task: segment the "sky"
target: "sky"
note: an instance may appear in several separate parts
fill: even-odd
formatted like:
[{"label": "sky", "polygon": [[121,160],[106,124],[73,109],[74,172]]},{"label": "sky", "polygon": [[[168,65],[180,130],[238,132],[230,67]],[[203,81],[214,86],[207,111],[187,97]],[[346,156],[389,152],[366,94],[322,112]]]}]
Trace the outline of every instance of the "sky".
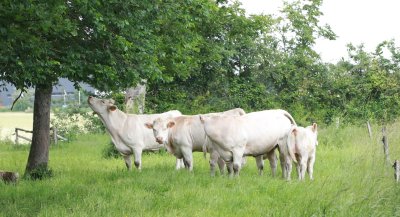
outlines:
[{"label": "sky", "polygon": [[[329,24],[338,37],[335,41],[318,39],[316,43],[315,49],[321,56],[323,61],[328,62],[335,62],[342,57],[347,57],[346,44],[351,43],[354,45],[364,44],[366,51],[372,52],[381,41],[394,39],[398,46],[400,42],[400,30],[399,26],[400,16],[400,0],[323,0],[322,5],[320,9],[323,14],[320,18],[321,24]],[[242,6],[248,14],[278,14],[279,10],[283,4],[283,0],[240,0]]]}]

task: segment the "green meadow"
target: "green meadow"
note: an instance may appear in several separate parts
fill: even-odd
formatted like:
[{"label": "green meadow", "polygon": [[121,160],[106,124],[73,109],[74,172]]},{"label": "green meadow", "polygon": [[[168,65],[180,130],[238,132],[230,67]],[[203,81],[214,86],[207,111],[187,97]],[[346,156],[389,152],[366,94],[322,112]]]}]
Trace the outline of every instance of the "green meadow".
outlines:
[{"label": "green meadow", "polygon": [[[214,177],[209,176],[208,159],[204,159],[201,153],[194,153],[194,172],[174,170],[174,157],[167,153],[144,153],[142,162],[143,166],[141,173],[135,169],[127,172],[122,158],[106,159],[102,154],[110,140],[108,135],[82,135],[72,142],[59,144],[51,147],[49,165],[53,172],[53,178],[40,181],[21,180],[15,185],[0,183],[0,216],[178,216],[396,216],[400,216],[400,183],[395,183],[392,165],[385,164],[379,127],[374,126],[373,139],[369,138],[366,127],[349,126],[338,129],[334,127],[319,128],[319,142],[314,172],[315,180],[297,181],[297,173],[293,170],[291,182],[281,179],[281,170],[279,166],[277,178],[271,176],[268,161],[265,162],[265,172],[263,176],[258,175],[254,159],[249,157],[239,177],[234,178],[218,175]],[[0,145],[0,170],[16,171],[23,175],[29,151],[29,146],[16,146],[4,140]],[[388,127],[391,160],[400,158],[399,124]]]}]

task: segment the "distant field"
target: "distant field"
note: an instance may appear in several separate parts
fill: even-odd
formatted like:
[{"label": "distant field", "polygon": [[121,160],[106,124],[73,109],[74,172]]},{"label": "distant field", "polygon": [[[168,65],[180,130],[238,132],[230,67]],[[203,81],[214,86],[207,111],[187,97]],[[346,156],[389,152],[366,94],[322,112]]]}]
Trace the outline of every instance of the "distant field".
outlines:
[{"label": "distant field", "polygon": [[[33,113],[17,112],[0,112],[0,139],[10,139],[13,141],[15,140],[15,136],[12,136],[15,130],[15,128],[20,128],[28,130],[32,130],[33,122]],[[27,134],[24,135],[31,137],[31,135]]]},{"label": "distant field", "polygon": [[[194,173],[174,170],[174,157],[166,153],[160,154],[143,154],[143,168],[140,173],[135,169],[128,172],[122,159],[103,159],[102,152],[110,140],[109,135],[81,135],[74,141],[50,147],[49,166],[54,172],[54,177],[48,180],[36,181],[21,180],[17,186],[0,184],[0,216],[162,216],[166,217],[187,216],[211,217],[224,216],[254,217],[263,216],[341,216],[345,217],[388,216],[400,216],[400,184],[395,184],[392,166],[384,163],[384,158],[379,127],[373,126],[374,137],[370,139],[365,127],[350,126],[342,129],[330,128],[320,130],[314,174],[315,180],[300,182],[296,179],[296,172],[291,173],[294,179],[289,182],[282,180],[280,167],[278,171],[278,177],[271,177],[267,161],[264,176],[258,176],[254,158],[249,158],[239,177],[234,179],[218,175],[213,178],[209,176],[208,160],[204,159],[201,153],[194,153]],[[25,146],[14,147],[0,141],[0,169],[16,171],[23,175],[26,164],[29,148]],[[400,158],[400,125],[388,126],[391,161]]]},{"label": "distant field", "polygon": [[[27,130],[32,130],[33,124],[33,113],[17,112],[0,112],[0,140],[8,140],[15,141],[15,136],[13,135],[15,132],[15,128],[21,128]],[[21,133],[19,134],[26,137],[31,138],[31,134],[22,132],[18,132]],[[26,141],[21,139],[21,143],[26,143]],[[53,114],[51,114],[51,117],[53,117]]]}]

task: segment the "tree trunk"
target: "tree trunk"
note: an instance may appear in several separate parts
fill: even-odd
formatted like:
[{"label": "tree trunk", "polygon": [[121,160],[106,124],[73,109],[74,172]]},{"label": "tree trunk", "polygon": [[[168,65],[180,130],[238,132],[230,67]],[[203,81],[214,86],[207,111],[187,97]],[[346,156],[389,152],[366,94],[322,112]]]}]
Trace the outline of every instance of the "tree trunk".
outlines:
[{"label": "tree trunk", "polygon": [[144,79],[143,84],[139,84],[135,87],[128,88],[126,91],[125,96],[125,112],[131,114],[143,114],[144,112],[145,101],[146,89],[146,82]]},{"label": "tree trunk", "polygon": [[52,86],[50,85],[36,86],[35,91],[33,123],[33,128],[32,143],[30,151],[26,168],[25,175],[35,178],[43,178],[40,176],[44,174],[33,174],[36,173],[43,173],[48,171],[49,148],[50,142],[50,112],[51,100]]}]

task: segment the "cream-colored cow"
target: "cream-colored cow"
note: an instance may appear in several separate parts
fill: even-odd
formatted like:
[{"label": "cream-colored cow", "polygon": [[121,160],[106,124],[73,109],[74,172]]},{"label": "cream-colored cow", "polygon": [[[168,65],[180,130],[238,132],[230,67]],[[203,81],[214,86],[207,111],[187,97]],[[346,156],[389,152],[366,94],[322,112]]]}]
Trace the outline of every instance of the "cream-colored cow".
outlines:
[{"label": "cream-colored cow", "polygon": [[[263,166],[263,156],[272,152],[278,146],[280,150],[286,146],[287,136],[292,126],[296,124],[293,118],[287,111],[281,110],[267,110],[263,111],[248,113],[244,115],[235,117],[227,116],[199,116],[204,126],[205,132],[212,142],[213,147],[228,164],[232,164],[233,172],[238,176],[240,169],[243,156],[252,156],[256,157],[258,167]],[[285,159],[281,159],[283,172],[284,177],[287,177],[287,171],[291,171],[291,165],[290,156],[284,155]]]},{"label": "cream-colored cow", "polygon": [[119,110],[114,104],[114,100],[110,99],[100,99],[90,96],[88,98],[88,103],[92,110],[98,115],[105,126],[108,133],[109,133],[116,148],[123,156],[128,170],[131,170],[131,155],[134,154],[134,163],[137,169],[141,170],[141,155],[143,150],[157,150],[164,147],[162,144],[157,143],[154,139],[152,130],[145,127],[145,123],[154,121],[156,118],[163,117],[174,117],[182,115],[179,111],[175,110],[159,114],[149,114],[143,115],[127,114]]},{"label": "cream-colored cow", "polygon": [[[199,152],[206,151],[210,153],[210,173],[213,177],[215,173],[215,166],[218,162],[220,172],[223,173],[225,164],[223,160],[219,158],[219,153],[212,149],[211,141],[207,139],[202,123],[201,123],[198,115],[186,115],[172,118],[164,117],[157,118],[154,122],[145,124],[149,129],[153,129],[154,136],[156,141],[161,144],[165,144],[166,147],[169,153],[173,154],[176,158],[181,159],[182,157],[186,168],[192,171],[193,167],[193,157],[192,152]],[[213,113],[202,115],[205,116],[239,116],[245,114],[244,110],[239,108],[234,109],[219,113]]]},{"label": "cream-colored cow", "polygon": [[309,174],[311,181],[313,178],[313,167],[315,162],[316,152],[316,146],[318,145],[317,136],[317,124],[315,123],[311,126],[305,127],[293,126],[290,131],[287,142],[288,151],[291,157],[297,164],[297,169],[299,180],[304,180],[306,169]]}]

